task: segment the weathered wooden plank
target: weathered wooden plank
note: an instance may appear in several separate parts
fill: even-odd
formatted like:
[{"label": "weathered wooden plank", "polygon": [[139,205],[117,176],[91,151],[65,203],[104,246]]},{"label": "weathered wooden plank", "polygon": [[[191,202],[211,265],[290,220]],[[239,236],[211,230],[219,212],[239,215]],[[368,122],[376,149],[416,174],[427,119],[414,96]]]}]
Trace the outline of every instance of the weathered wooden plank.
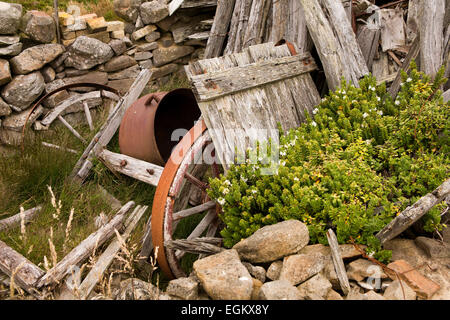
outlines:
[{"label": "weathered wooden plank", "polygon": [[78,151],[74,150],[75,149],[65,148],[60,146],[45,142],[41,142],[42,145],[48,147],[64,151],[69,152],[74,154],[78,154]]},{"label": "weathered wooden plank", "polygon": [[88,125],[90,129],[90,131],[93,131],[94,129],[92,118],[89,108],[88,104],[84,101],[83,104],[85,114]]},{"label": "weathered wooden plank", "polygon": [[13,277],[14,283],[21,288],[25,290],[31,294],[35,296],[39,296],[37,291],[35,285],[39,278],[45,274],[43,270],[42,270],[20,254],[5,244],[4,242],[0,241],[0,271],[4,273],[9,277]]},{"label": "weathered wooden plank", "polygon": [[101,94],[100,91],[93,91],[83,94],[74,96],[65,100],[62,102],[51,111],[41,122],[42,125],[47,126],[51,124],[52,122],[58,118],[58,116],[62,114],[64,110],[76,103],[83,101],[83,100],[97,98],[101,98]]},{"label": "weathered wooden plank", "polygon": [[450,89],[449,89],[443,93],[443,97],[444,103],[448,103],[446,102],[450,101]]},{"label": "weathered wooden plank", "polygon": [[381,31],[377,28],[371,28],[366,25],[361,25],[357,32],[357,41],[361,49],[361,51],[365,59],[367,66],[370,72],[372,69],[373,61],[376,54],[378,50]]},{"label": "weathered wooden plank", "polygon": [[177,212],[173,214],[173,220],[179,220],[187,217],[192,215],[200,213],[215,207],[216,206],[216,202],[214,201],[210,201],[203,204]]},{"label": "weathered wooden plank", "polygon": [[253,1],[252,4],[248,21],[247,29],[246,30],[244,36],[242,48],[245,48],[257,44],[261,44],[261,37],[263,33],[262,30],[265,24],[264,16],[268,13],[268,10],[270,6],[270,0],[262,0],[258,1]]},{"label": "weathered wooden plank", "polygon": [[286,29],[285,38],[288,41],[296,45],[297,47],[297,52],[301,53],[304,52],[311,51],[313,45],[312,40],[309,34],[304,13],[303,8],[301,4],[298,0],[289,0],[289,9],[288,16],[285,18],[288,20]]},{"label": "weathered wooden plank", "polygon": [[410,64],[413,59],[415,60],[418,56],[420,51],[420,35],[417,35],[402,65],[402,66],[398,71],[396,77],[391,86],[389,89],[389,92],[392,98],[395,99],[400,89],[401,81],[401,72],[403,71],[407,73],[409,73],[410,69]]},{"label": "weathered wooden plank", "polygon": [[168,248],[174,250],[178,250],[195,254],[202,254],[209,255],[218,253],[226,249],[225,248],[217,246],[222,243],[222,239],[218,238],[206,237],[198,238],[188,240],[184,239],[172,240],[167,241],[163,244]]},{"label": "weathered wooden plank", "polygon": [[330,247],[331,251],[331,255],[334,267],[339,283],[344,295],[347,295],[350,291],[350,286],[344,263],[342,257],[339,245],[335,234],[332,229],[328,229],[327,234],[328,243]]},{"label": "weathered wooden plank", "polygon": [[205,51],[205,58],[210,58],[219,56],[222,52],[225,39],[231,21],[234,8],[235,4],[235,0],[218,0],[217,5],[214,22],[211,31]]},{"label": "weathered wooden plank", "polygon": [[105,149],[98,155],[99,159],[106,163],[108,168],[134,178],[145,183],[155,186],[157,186],[161,175],[163,170],[163,167],[141,160],[133,158],[129,156],[112,152]]},{"label": "weathered wooden plank", "polygon": [[236,0],[235,3],[230,23],[230,26],[228,34],[228,38],[224,51],[224,55],[229,54],[233,52],[235,41],[236,43],[237,31],[239,23],[240,14],[242,5],[244,4],[245,0]]},{"label": "weathered wooden plank", "polygon": [[403,9],[399,8],[395,9],[381,9],[378,13],[380,18],[381,28],[381,45],[383,52],[405,46],[406,40],[405,23],[403,19]]},{"label": "weathered wooden plank", "polygon": [[305,16],[309,32],[315,45],[322,63],[327,79],[328,87],[333,90],[340,86],[341,78],[344,77],[347,81],[351,81],[354,85],[358,86],[358,80],[363,76],[368,73],[364,58],[358,45],[350,24],[348,20],[344,9],[340,1],[324,0],[300,0]]},{"label": "weathered wooden plank", "polygon": [[[90,294],[96,285],[101,279],[104,273],[108,268],[119,251],[121,247],[121,243],[118,238],[115,238],[100,256],[88,274],[83,281],[78,289],[79,297],[83,300],[87,299]],[[137,206],[133,212],[130,215],[124,224],[125,230],[121,235],[122,240],[126,241],[133,231],[144,214],[147,210],[148,206],[140,207],[142,206]]]},{"label": "weathered wooden plank", "polygon": [[310,54],[307,53],[299,55],[274,59],[269,61],[264,61],[253,64],[246,67],[237,67],[214,73],[210,73],[203,75],[193,76],[191,81],[195,89],[194,91],[200,101],[207,101],[222,96],[236,92],[256,87],[273,82],[282,80],[315,70],[317,67]]},{"label": "weathered wooden plank", "polygon": [[433,207],[444,199],[450,192],[450,179],[448,179],[432,192],[424,196],[411,206],[407,208],[396,217],[375,236],[379,239],[382,244],[383,244],[387,241],[392,239],[404,231],[428,212]]},{"label": "weathered wooden plank", "polygon": [[288,19],[289,9],[289,0],[280,0],[273,3],[272,28],[271,36],[270,41],[275,43],[282,39],[286,39],[285,34],[286,36],[286,30],[288,26],[286,19]]},{"label": "weathered wooden plank", "polygon": [[137,77],[127,94],[119,100],[105,123],[91,141],[78,161],[72,171],[70,178],[73,181],[81,184],[87,177],[92,167],[92,163],[91,159],[98,156],[99,153],[107,146],[119,127],[124,114],[134,101],[136,101],[144,89],[152,74],[148,69],[143,69]]},{"label": "weathered wooden plank", "polygon": [[252,6],[253,0],[243,0],[243,3],[241,4],[238,22],[238,25],[236,33],[235,42],[231,44],[228,50],[225,51],[228,53],[237,52],[241,52],[244,47],[244,41],[245,33],[247,29],[251,10]]},{"label": "weathered wooden plank", "polygon": [[442,64],[442,58],[444,49],[443,44],[444,28],[443,24],[445,15],[445,0],[436,0],[432,1],[421,1],[419,6],[420,18],[420,27],[419,31],[420,35],[420,70],[434,78]]},{"label": "weathered wooden plank", "polygon": [[192,40],[199,40],[201,41],[208,40],[210,36],[210,32],[208,31],[205,31],[196,33],[193,34],[188,36],[187,39]]},{"label": "weathered wooden plank", "polygon": [[151,216],[150,216],[146,224],[145,231],[142,237],[142,246],[141,250],[139,254],[139,259],[143,261],[147,261],[149,259],[150,255],[153,250],[152,234],[151,229]]},{"label": "weathered wooden plank", "polygon": [[94,250],[110,239],[115,235],[115,230],[121,230],[126,213],[136,204],[132,201],[130,201],[121,208],[113,219],[105,225],[93,233],[76,247],[42,277],[35,285],[39,288],[59,283],[67,274],[70,270],[70,266],[76,265],[82,262],[89,257]]},{"label": "weathered wooden plank", "polygon": [[408,43],[412,43],[419,32],[419,6],[420,0],[409,0],[406,27],[406,36]]},{"label": "weathered wooden plank", "polygon": [[4,231],[9,229],[14,228],[20,225],[23,219],[24,223],[28,223],[33,220],[36,216],[41,210],[43,206],[38,206],[27,210],[22,213],[19,213],[7,218],[0,220],[0,231]]}]

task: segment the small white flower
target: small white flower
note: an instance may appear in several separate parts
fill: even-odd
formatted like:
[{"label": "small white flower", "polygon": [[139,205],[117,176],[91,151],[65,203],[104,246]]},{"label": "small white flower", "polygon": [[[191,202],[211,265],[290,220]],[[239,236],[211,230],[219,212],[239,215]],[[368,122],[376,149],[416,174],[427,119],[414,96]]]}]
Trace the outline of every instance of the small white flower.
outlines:
[{"label": "small white flower", "polygon": [[312,120],[311,125],[314,127],[318,126],[317,125],[317,123],[313,121]]},{"label": "small white flower", "polygon": [[257,190],[253,189],[251,191],[252,194],[256,194],[259,192]]},{"label": "small white flower", "polygon": [[377,96],[377,101],[381,101],[381,98]]},{"label": "small white flower", "polygon": [[375,91],[375,87],[371,86],[369,86],[368,89],[374,91]]},{"label": "small white flower", "polygon": [[298,177],[294,177],[294,181],[299,181],[299,178]]},{"label": "small white flower", "polygon": [[347,97],[345,94],[343,97],[344,100],[348,98]]},{"label": "small white flower", "polygon": [[381,117],[383,114],[383,112],[381,110],[377,112]]},{"label": "small white flower", "polygon": [[344,94],[345,96],[346,92],[345,89],[344,91],[343,89],[342,94]]},{"label": "small white flower", "polygon": [[241,179],[245,184],[248,180],[248,179],[244,177],[241,177]]},{"label": "small white flower", "polygon": [[368,115],[366,112],[363,114],[363,118],[366,118]]},{"label": "small white flower", "polygon": [[224,185],[230,186],[231,184],[232,183],[228,180],[225,180],[224,183]]},{"label": "small white flower", "polygon": [[411,82],[412,80],[412,78],[408,77],[406,81],[407,82]]},{"label": "small white flower", "polygon": [[365,140],[365,142],[368,146],[369,144],[370,146],[372,139],[368,139],[370,140]]},{"label": "small white flower", "polygon": [[315,110],[314,108],[312,112],[314,115],[318,113],[319,109],[318,111],[318,108],[315,108]]},{"label": "small white flower", "polygon": [[225,195],[229,193],[229,189],[228,188],[224,188],[223,190],[223,194]]},{"label": "small white flower", "polygon": [[285,166],[286,162],[287,161],[282,160],[281,162],[280,160],[280,165],[283,166]]},{"label": "small white flower", "polygon": [[396,100],[395,103],[395,105],[400,105],[400,101],[398,100]]},{"label": "small white flower", "polygon": [[280,153],[281,156],[286,156],[286,152],[282,151]]},{"label": "small white flower", "polygon": [[225,203],[225,199],[224,198],[220,198],[217,200],[220,205],[224,205]]}]

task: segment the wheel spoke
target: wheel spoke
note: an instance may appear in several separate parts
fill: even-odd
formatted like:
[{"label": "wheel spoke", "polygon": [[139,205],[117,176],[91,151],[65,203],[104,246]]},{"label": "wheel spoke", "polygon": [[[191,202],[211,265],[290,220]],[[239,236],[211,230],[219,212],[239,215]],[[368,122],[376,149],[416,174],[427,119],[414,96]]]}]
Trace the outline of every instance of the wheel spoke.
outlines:
[{"label": "wheel spoke", "polygon": [[173,221],[176,221],[187,217],[192,215],[197,214],[215,207],[217,202],[213,201],[209,201],[205,203],[188,209],[183,210],[173,214]]},{"label": "wheel spoke", "polygon": [[[192,232],[186,239],[189,240],[200,237],[203,232],[207,229],[213,220],[217,217],[216,213],[215,208],[209,211],[196,227]],[[181,259],[185,254],[185,252],[178,250],[175,253],[177,259]]]},{"label": "wheel spoke", "polygon": [[201,189],[201,190],[205,190],[208,188],[208,184],[198,179],[194,176],[187,172],[185,172],[185,176],[188,181],[193,185]]}]

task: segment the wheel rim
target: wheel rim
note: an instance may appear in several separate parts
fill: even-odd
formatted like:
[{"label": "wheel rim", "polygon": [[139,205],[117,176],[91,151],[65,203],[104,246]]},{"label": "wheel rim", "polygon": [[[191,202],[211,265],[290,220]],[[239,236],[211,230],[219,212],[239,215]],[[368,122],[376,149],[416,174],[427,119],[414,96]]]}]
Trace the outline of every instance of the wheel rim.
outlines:
[{"label": "wheel rim", "polygon": [[[175,148],[171,156],[165,166],[155,193],[153,204],[151,223],[153,244],[155,249],[157,248],[157,258],[158,264],[163,272],[171,279],[186,276],[185,272],[182,268],[180,261],[184,254],[165,247],[164,242],[168,240],[172,240],[173,235],[179,222],[183,217],[177,216],[180,210],[184,212],[190,198],[192,188],[199,188],[206,187],[202,181],[196,178],[196,175],[202,175],[202,170],[205,170],[205,164],[196,165],[194,160],[198,155],[202,155],[205,147],[211,143],[204,120],[200,120],[183,138]],[[214,202],[214,207],[208,197],[202,197],[202,203],[209,201],[210,205],[207,212],[200,222],[189,235],[188,239],[198,237],[205,231],[207,236],[214,236],[219,224],[218,213],[218,207]],[[217,166],[213,166],[215,175],[218,175]],[[194,212],[200,205],[190,209]],[[190,184],[194,187],[189,188]]]}]

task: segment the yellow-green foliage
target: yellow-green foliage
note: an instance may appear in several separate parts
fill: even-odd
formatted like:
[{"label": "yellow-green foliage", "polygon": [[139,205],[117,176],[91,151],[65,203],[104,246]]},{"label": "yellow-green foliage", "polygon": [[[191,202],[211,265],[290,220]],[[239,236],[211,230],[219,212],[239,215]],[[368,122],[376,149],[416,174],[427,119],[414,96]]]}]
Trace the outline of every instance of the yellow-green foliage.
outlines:
[{"label": "yellow-green foliage", "polygon": [[[227,227],[221,233],[227,248],[264,226],[288,219],[299,219],[308,225],[312,243],[327,243],[326,229],[335,228],[339,243],[347,243],[351,237],[359,243],[368,244],[371,252],[377,252],[377,257],[385,261],[389,259],[389,253],[380,251],[379,241],[373,236],[406,207],[442,183],[448,176],[450,165],[448,153],[449,105],[444,104],[438,87],[442,83],[443,67],[433,83],[429,78],[418,72],[413,64],[410,76],[403,74],[403,85],[395,102],[387,92],[385,84],[376,87],[376,79],[370,76],[361,80],[359,89],[343,81],[341,88],[327,96],[313,112],[314,117],[298,128],[290,131],[280,137],[280,166],[277,175],[260,175],[261,164],[246,164],[234,166],[222,177],[211,181],[210,196],[222,204],[223,212],[221,217]],[[439,216],[437,208],[425,217],[428,230],[439,227]]]}]

